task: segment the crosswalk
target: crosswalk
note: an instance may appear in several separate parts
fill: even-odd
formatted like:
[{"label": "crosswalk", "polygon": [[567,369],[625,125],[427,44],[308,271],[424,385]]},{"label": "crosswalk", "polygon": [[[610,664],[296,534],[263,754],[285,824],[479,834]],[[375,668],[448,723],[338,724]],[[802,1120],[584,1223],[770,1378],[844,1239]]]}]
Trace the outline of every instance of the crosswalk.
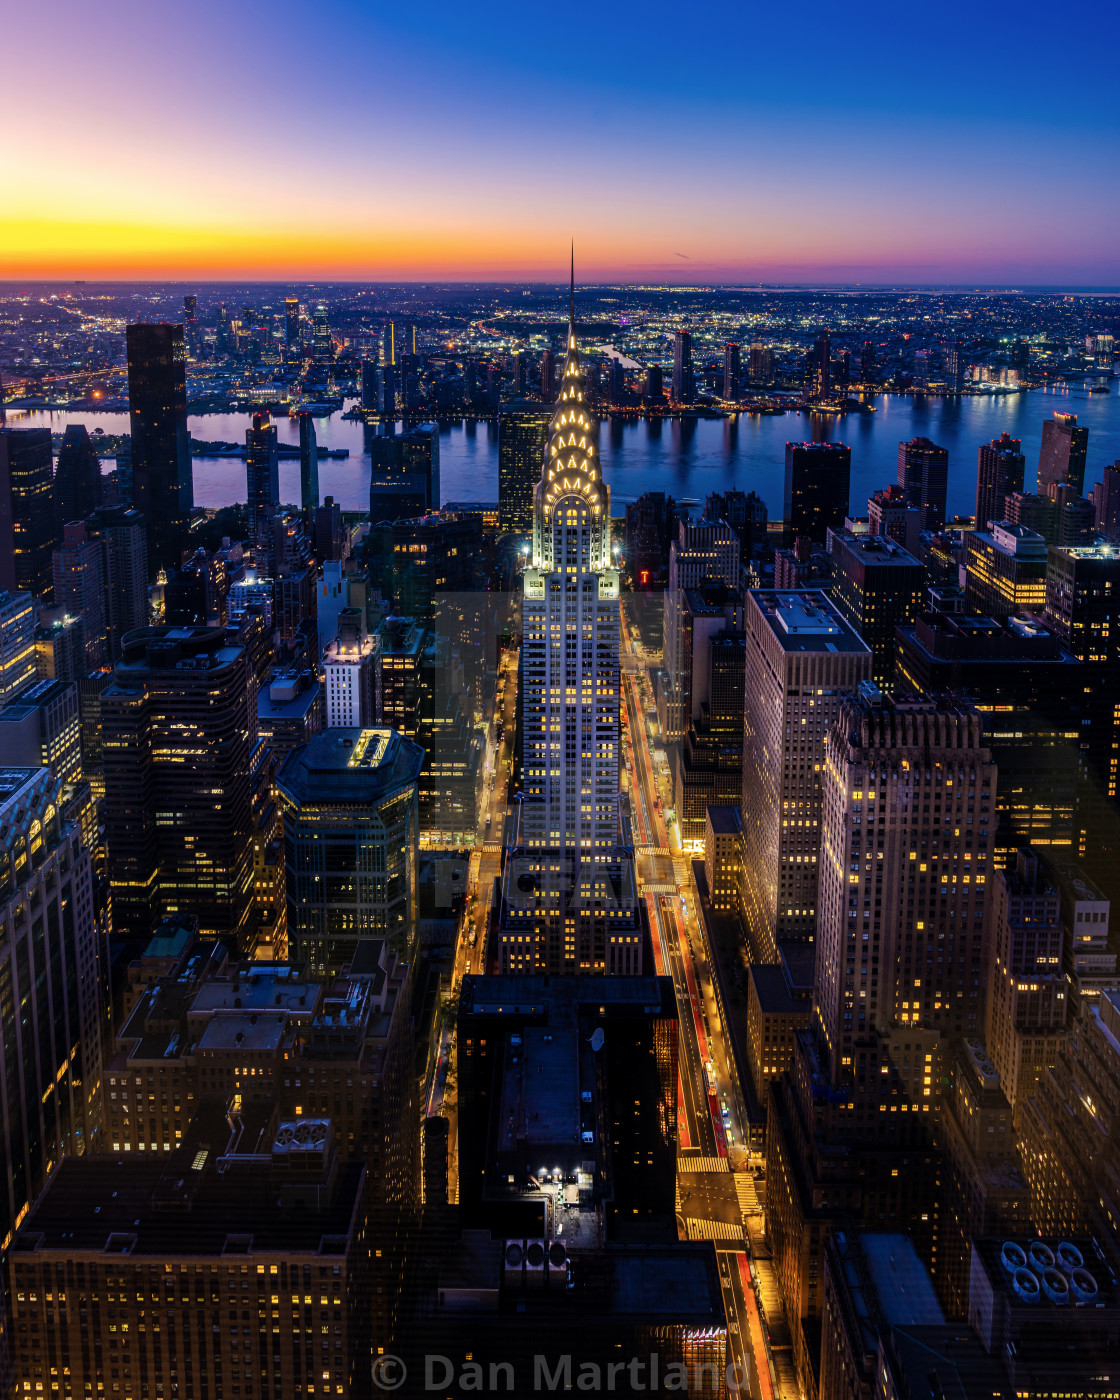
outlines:
[{"label": "crosswalk", "polygon": [[684,1221],[688,1240],[707,1240],[729,1242],[741,1247],[743,1239],[742,1226],[727,1222],[685,1217]]},{"label": "crosswalk", "polygon": [[678,1171],[702,1173],[709,1172],[729,1172],[728,1159],[715,1156],[706,1156],[686,1152],[678,1153]]},{"label": "crosswalk", "polygon": [[760,1209],[755,1179],[750,1173],[735,1173],[733,1178],[740,1208],[744,1216],[758,1213]]}]

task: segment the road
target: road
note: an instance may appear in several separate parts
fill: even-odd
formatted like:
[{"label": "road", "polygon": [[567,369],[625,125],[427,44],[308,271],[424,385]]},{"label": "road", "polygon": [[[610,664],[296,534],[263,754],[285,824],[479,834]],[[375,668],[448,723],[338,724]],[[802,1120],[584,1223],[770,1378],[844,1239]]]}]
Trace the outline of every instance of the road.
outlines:
[{"label": "road", "polygon": [[[678,1173],[679,1212],[687,1234],[715,1240],[731,1350],[740,1377],[750,1377],[740,1392],[761,1400],[792,1400],[795,1391],[775,1386],[767,1332],[743,1235],[744,1198],[754,1199],[753,1178],[730,1172],[729,1144],[744,1144],[744,1123],[728,1046],[715,1000],[710,969],[691,888],[689,859],[665,821],[673,802],[668,776],[657,768],[653,755],[653,697],[647,667],[629,632],[622,613],[620,658],[626,721],[625,743],[635,840],[650,916],[658,972],[672,976],[678,1006],[680,1085]],[[737,1166],[750,1166],[750,1155],[741,1146],[732,1149]]]}]

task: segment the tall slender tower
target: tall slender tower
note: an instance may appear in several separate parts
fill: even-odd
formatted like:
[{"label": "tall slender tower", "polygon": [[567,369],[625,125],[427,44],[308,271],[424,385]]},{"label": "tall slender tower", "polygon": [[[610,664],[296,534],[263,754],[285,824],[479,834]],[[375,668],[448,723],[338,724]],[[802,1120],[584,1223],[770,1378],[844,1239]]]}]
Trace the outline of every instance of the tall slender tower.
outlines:
[{"label": "tall slender tower", "polygon": [[594,422],[587,408],[574,322],[574,266],[567,354],[534,498],[532,563],[524,573],[522,671],[523,791],[518,846],[506,861],[499,932],[499,961],[503,971],[565,973],[639,973],[648,936],[642,925],[629,839],[622,830],[619,795],[620,697],[618,571],[611,566],[609,487],[602,481]]},{"label": "tall slender tower", "polygon": [[610,490],[602,480],[593,423],[585,405],[582,374],[574,324],[574,269],[567,354],[557,405],[550,424],[541,478],[535,490],[532,565],[524,574],[524,836],[529,844],[573,848],[589,853],[616,844],[618,831],[619,637],[618,574],[610,562]]}]

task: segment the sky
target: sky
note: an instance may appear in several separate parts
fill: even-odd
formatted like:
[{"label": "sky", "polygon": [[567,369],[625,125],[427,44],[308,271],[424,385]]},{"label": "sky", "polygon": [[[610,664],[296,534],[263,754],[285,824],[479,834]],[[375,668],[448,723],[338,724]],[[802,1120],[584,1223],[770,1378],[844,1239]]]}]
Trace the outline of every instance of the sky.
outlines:
[{"label": "sky", "polygon": [[924,7],[872,0],[847,8],[818,0],[709,7],[662,3],[549,5],[443,0],[388,6],[380,0],[101,0],[41,0],[8,8],[0,169],[0,278],[74,277],[558,281],[573,237],[581,282],[713,283],[798,282],[1120,286],[1120,114],[1114,56],[1120,51],[1120,9],[1113,4]]}]

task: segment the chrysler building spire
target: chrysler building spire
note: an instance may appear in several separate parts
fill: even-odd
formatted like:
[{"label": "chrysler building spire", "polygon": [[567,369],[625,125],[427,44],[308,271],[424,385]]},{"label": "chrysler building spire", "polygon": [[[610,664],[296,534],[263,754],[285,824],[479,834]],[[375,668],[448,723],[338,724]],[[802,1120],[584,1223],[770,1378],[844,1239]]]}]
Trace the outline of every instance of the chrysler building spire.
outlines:
[{"label": "chrysler building spire", "polygon": [[[550,423],[542,467],[542,477],[535,493],[533,565],[548,570],[558,567],[560,558],[575,543],[583,569],[595,572],[610,566],[610,526],[609,491],[601,479],[595,425],[588,411],[575,326],[574,297],[574,248],[573,244],[567,354],[556,408]],[[581,539],[577,541],[566,527],[576,526]]]}]

